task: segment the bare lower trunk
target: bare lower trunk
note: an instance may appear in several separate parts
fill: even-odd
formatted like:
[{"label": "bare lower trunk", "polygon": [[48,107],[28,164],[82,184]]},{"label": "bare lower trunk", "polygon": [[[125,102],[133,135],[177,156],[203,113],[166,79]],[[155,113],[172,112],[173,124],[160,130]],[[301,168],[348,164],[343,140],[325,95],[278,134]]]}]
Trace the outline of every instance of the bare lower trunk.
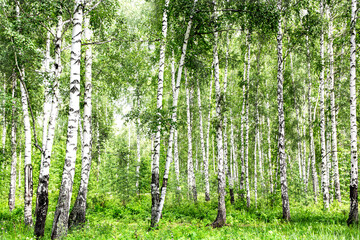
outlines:
[{"label": "bare lower trunk", "polygon": [[250,52],[251,48],[250,35],[249,33],[247,36],[248,51],[247,56],[248,57],[247,62],[247,79],[246,100],[246,107],[245,126],[246,130],[245,137],[245,147],[246,145],[245,154],[245,172],[246,192],[246,196],[247,206],[249,209],[250,205],[250,195],[249,174],[248,158],[249,152],[249,98],[250,78]]},{"label": "bare lower trunk", "polygon": [[81,47],[81,38],[83,15],[83,0],[76,0],[74,8],[73,26],[72,37],[71,52],[70,75],[70,85],[69,108],[68,120],[67,139],[65,160],[58,202],[54,216],[53,226],[51,236],[52,239],[57,239],[67,235],[70,205],[71,200],[75,168],[77,147],[78,131],[78,124],[80,113],[79,97],[80,93],[80,69]]},{"label": "bare lower trunk", "polygon": [[51,113],[49,119],[45,149],[42,149],[45,151],[43,160],[40,165],[39,182],[37,190],[37,194],[36,209],[35,213],[36,219],[34,233],[36,237],[44,236],[45,225],[48,207],[48,194],[49,176],[50,162],[52,153],[52,149],[55,135],[55,130],[58,113],[58,106],[60,93],[59,92],[59,78],[62,71],[61,58],[62,32],[63,26],[62,17],[58,15],[58,24],[56,30],[55,41],[55,57],[54,61],[55,73],[54,72],[53,94],[51,106]]},{"label": "bare lower trunk", "polygon": [[16,82],[14,74],[12,78],[12,82],[13,80],[12,87],[12,100],[13,98],[12,105],[12,115],[11,136],[11,153],[12,157],[11,166],[10,180],[9,199],[8,203],[9,205],[9,210],[12,211],[15,207],[15,203],[16,183],[16,168],[17,162],[16,141],[16,108],[15,104],[16,104],[15,94]]},{"label": "bare lower trunk", "polygon": [[[320,56],[321,60],[320,83],[320,133],[321,157],[322,161],[321,168],[321,182],[323,198],[324,208],[327,209],[329,208],[329,194],[327,174],[327,166],[325,132],[325,92],[324,87],[325,89],[324,76],[324,39],[323,26],[321,30],[320,41]],[[324,4],[322,0],[320,2],[320,10],[321,16],[323,19],[323,12]]]},{"label": "bare lower trunk", "polygon": [[[205,189],[209,189],[208,193],[209,191],[210,193],[209,179],[209,169],[208,167],[209,163],[209,159],[210,141],[210,133],[211,115],[211,110],[212,103],[211,105],[212,94],[213,76],[213,71],[212,71],[210,83],[209,96],[209,103],[207,123],[207,130],[206,149],[207,155],[206,153],[207,170],[205,164],[204,166],[205,174],[206,176],[206,170],[207,172],[208,177],[207,181],[205,178]],[[205,200],[208,201],[210,200],[210,194],[207,196],[209,197],[205,196]],[[215,170],[215,167],[214,168]]]},{"label": "bare lower trunk", "polygon": [[[279,129],[278,148],[279,153],[280,171],[281,195],[282,200],[283,216],[283,220],[290,221],[290,210],[288,193],[287,178],[287,168],[285,150],[285,122],[283,106],[284,105],[283,98],[283,55],[282,40],[283,36],[282,31],[282,18],[280,16],[278,24],[277,44],[278,56],[278,72],[277,76],[278,84],[277,96],[278,104]],[[282,13],[282,0],[278,0],[277,7],[280,14]]]},{"label": "bare lower trunk", "polygon": [[[69,217],[69,228],[76,226],[80,224],[84,224],[86,219],[86,204],[91,165],[92,155],[92,130],[91,126],[92,118],[92,49],[91,45],[87,45],[85,52],[85,82],[83,122],[84,120],[82,136],[83,134],[83,146],[82,161],[81,176],[81,180],[76,200]],[[84,21],[84,36],[86,42],[91,42],[92,36],[92,32],[89,27],[90,27],[90,18],[88,14]]]},{"label": "bare lower trunk", "polygon": [[331,147],[333,166],[334,186],[335,198],[341,203],[341,196],[339,176],[338,158],[337,141],[337,131],[336,108],[335,97],[334,80],[335,82],[334,73],[334,63],[333,40],[333,15],[330,11],[329,18],[329,48],[330,68],[330,72],[329,76],[330,86],[331,109],[331,137],[332,147]]},{"label": "bare lower trunk", "polygon": [[[246,88],[244,83],[242,91],[243,95],[242,109],[241,114],[241,127],[240,131],[241,145],[241,172],[239,188],[241,193],[240,192],[240,197],[244,199],[244,195],[243,191],[245,190],[244,186],[245,174],[245,155],[244,150],[245,152],[244,132],[244,125],[246,121],[245,116],[245,112],[246,92]],[[245,83],[246,79],[246,55],[245,53],[244,60],[244,69],[243,80]]]},{"label": "bare lower trunk", "polygon": [[[214,47],[213,51],[214,61],[215,90],[216,100],[216,117],[217,121],[216,126],[216,131],[218,166],[218,195],[219,193],[218,202],[218,211],[217,216],[215,220],[212,224],[213,227],[221,227],[225,225],[226,221],[225,193],[226,177],[225,178],[224,164],[222,130],[223,125],[222,118],[222,101],[219,74],[218,44],[218,34],[215,30],[214,35]],[[213,1],[214,7],[214,16],[216,21],[217,17],[216,8],[216,0]]]},{"label": "bare lower trunk", "polygon": [[[267,138],[268,148],[268,152],[269,170],[270,190],[270,193],[273,194],[274,192],[273,174],[273,168],[271,156],[271,133],[270,116],[270,107],[269,100],[268,100],[266,104],[267,106],[267,112],[268,110],[267,119],[267,123],[268,133]],[[268,92],[266,95],[266,99],[270,99],[269,98]]]},{"label": "bare lower trunk", "polygon": [[151,192],[152,199],[151,218],[151,227],[155,227],[157,218],[160,198],[159,185],[159,167],[160,151],[161,129],[161,116],[163,93],[164,74],[165,60],[165,52],[166,40],[168,24],[168,8],[170,0],[165,0],[165,5],[162,20],[162,34],[160,46],[160,52],[159,67],[158,78],[157,101],[157,127],[155,135],[154,145],[153,160],[152,169]]},{"label": "bare lower trunk", "polygon": [[351,9],[350,35],[350,41],[351,45],[350,50],[350,129],[351,151],[351,163],[350,186],[350,208],[349,217],[347,221],[348,225],[358,222],[358,170],[357,147],[357,139],[356,100],[357,95],[356,92],[356,31],[357,5],[357,0],[352,0]]},{"label": "bare lower trunk", "polygon": [[4,168],[5,157],[5,153],[6,135],[6,105],[5,107],[6,101],[6,80],[4,77],[3,92],[3,102],[2,100],[3,108],[3,121],[2,138],[2,146],[3,162],[3,166]]},{"label": "bare lower trunk", "polygon": [[308,81],[308,111],[309,131],[309,135],[310,139],[309,146],[309,162],[311,163],[312,175],[313,188],[314,196],[314,202],[317,203],[317,198],[318,190],[317,188],[318,184],[318,180],[316,167],[315,156],[314,141],[313,136],[313,132],[312,105],[312,97],[311,90],[312,86],[311,75],[310,56],[309,43],[309,38],[307,34],[306,38],[307,52],[307,61]]},{"label": "bare lower trunk", "polygon": [[[25,225],[31,226],[33,224],[32,215],[32,207],[33,185],[32,174],[31,151],[31,133],[30,120],[29,116],[28,107],[27,94],[25,90],[25,86],[20,83],[21,94],[21,98],[23,114],[24,127],[25,139],[25,150],[24,154],[25,158],[24,171],[24,214]],[[20,74],[20,78],[22,78],[22,83],[24,83],[23,79],[24,75],[24,71],[23,68]]]}]

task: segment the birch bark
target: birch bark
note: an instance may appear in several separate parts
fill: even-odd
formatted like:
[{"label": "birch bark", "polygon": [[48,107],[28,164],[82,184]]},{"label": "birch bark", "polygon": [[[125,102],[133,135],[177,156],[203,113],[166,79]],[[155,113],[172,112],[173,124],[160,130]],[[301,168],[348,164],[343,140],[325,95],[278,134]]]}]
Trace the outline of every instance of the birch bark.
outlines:
[{"label": "birch bark", "polygon": [[246,196],[247,206],[249,209],[250,205],[250,195],[249,174],[248,158],[249,152],[249,99],[250,79],[250,54],[251,46],[250,37],[250,33],[248,33],[247,38],[248,49],[247,58],[247,79],[246,100],[246,106],[245,127],[245,131],[246,129],[245,138],[245,147],[246,145],[245,152],[245,172],[246,192]]},{"label": "birch bark", "polygon": [[[76,200],[69,217],[69,228],[76,226],[80,224],[84,224],[86,219],[86,204],[91,165],[92,157],[92,129],[91,125],[92,121],[92,49],[91,45],[87,45],[85,52],[85,86],[84,97],[83,126],[83,130],[81,134],[83,135],[83,146],[82,159],[81,176],[81,180]],[[90,28],[90,17],[91,16],[87,15],[84,20],[84,34],[85,42],[91,42],[92,36],[92,31]]]},{"label": "birch bark", "polygon": [[160,46],[160,50],[159,69],[158,78],[157,101],[157,127],[155,135],[154,145],[153,160],[152,169],[151,192],[152,199],[151,218],[151,227],[155,227],[157,218],[160,198],[159,187],[159,167],[160,151],[161,129],[161,116],[163,93],[164,72],[165,62],[165,56],[166,40],[168,25],[168,8],[170,0],[165,0],[165,3],[162,20],[162,34]]},{"label": "birch bark", "polygon": [[14,210],[15,206],[16,183],[16,168],[17,162],[16,141],[16,103],[15,94],[16,82],[14,74],[13,73],[12,80],[12,115],[11,136],[11,152],[12,158],[11,165],[10,182],[9,195],[9,199],[8,203],[10,211]]},{"label": "birch bark", "polygon": [[50,164],[55,133],[56,122],[58,114],[58,107],[60,94],[59,91],[59,78],[61,74],[62,70],[61,58],[62,36],[63,25],[62,16],[59,14],[55,37],[54,44],[55,42],[54,75],[54,81],[53,85],[54,91],[52,99],[51,108],[51,113],[49,119],[47,134],[45,151],[43,160],[40,165],[39,182],[37,190],[37,194],[36,207],[35,213],[36,219],[34,231],[35,236],[39,237],[44,236],[45,225],[48,208],[48,196],[49,174]]},{"label": "birch bark", "polygon": [[356,31],[357,5],[357,0],[351,0],[351,11],[350,34],[350,92],[350,129],[351,151],[351,163],[350,186],[350,208],[349,217],[347,221],[348,225],[358,222],[358,170],[357,145],[357,139],[356,100],[357,95],[356,92]]},{"label": "birch bark", "polygon": [[339,176],[338,158],[337,141],[337,124],[336,113],[335,92],[334,83],[335,79],[334,74],[334,63],[333,40],[334,42],[333,35],[333,15],[330,6],[329,9],[329,31],[328,35],[329,41],[329,47],[330,69],[330,73],[329,77],[330,85],[331,110],[331,138],[332,146],[331,148],[333,165],[335,198],[341,203],[341,196]]},{"label": "birch bark", "polygon": [[72,37],[70,71],[70,93],[67,136],[66,153],[61,185],[59,195],[58,202],[54,216],[51,238],[56,239],[66,236],[68,228],[69,213],[70,207],[75,169],[77,146],[78,132],[78,124],[80,112],[79,100],[80,90],[80,69],[81,47],[81,38],[83,15],[83,0],[75,0]]},{"label": "birch bark", "polygon": [[[222,132],[223,123],[222,120],[222,97],[219,76],[219,70],[218,47],[218,33],[214,30],[214,45],[213,49],[214,63],[215,90],[216,100],[216,117],[217,121],[216,126],[216,138],[218,154],[217,153],[218,161],[218,191],[219,195],[218,202],[218,211],[217,216],[215,220],[212,224],[213,227],[221,227],[225,225],[226,221],[225,193],[226,178],[224,168],[224,158]],[[214,15],[215,23],[217,20],[217,14],[216,12],[217,8],[216,4],[216,0],[213,1],[214,7]]]},{"label": "birch bark", "polygon": [[[320,40],[320,54],[321,62],[320,81],[320,134],[321,156],[322,162],[321,167],[322,171],[321,178],[321,183],[323,198],[324,209],[329,209],[329,194],[327,174],[326,142],[325,137],[325,102],[324,104],[325,98],[325,92],[324,87],[325,89],[324,76],[324,31],[322,25],[321,29]],[[324,4],[323,0],[320,0],[320,10],[321,18],[323,18],[324,12]]]},{"label": "birch bark", "polygon": [[24,155],[25,159],[24,168],[24,210],[25,224],[30,226],[33,224],[32,215],[32,205],[33,187],[32,174],[31,151],[31,129],[28,108],[27,93],[25,92],[25,88],[22,83],[24,83],[24,70],[23,68],[20,74],[21,81],[20,86],[21,94],[21,98],[23,114],[24,127],[25,141],[25,150]]},{"label": "birch bark", "polygon": [[[284,105],[283,98],[283,55],[282,40],[283,36],[282,29],[282,17],[280,17],[278,24],[277,44],[278,56],[278,72],[277,76],[278,84],[277,96],[278,100],[279,130],[278,146],[280,167],[281,196],[282,199],[283,217],[284,220],[289,221],[290,219],[290,210],[288,193],[287,178],[287,174],[286,172],[287,168],[285,150],[285,122],[283,106]],[[280,14],[282,14],[282,0],[278,0],[277,4],[277,8]]]}]

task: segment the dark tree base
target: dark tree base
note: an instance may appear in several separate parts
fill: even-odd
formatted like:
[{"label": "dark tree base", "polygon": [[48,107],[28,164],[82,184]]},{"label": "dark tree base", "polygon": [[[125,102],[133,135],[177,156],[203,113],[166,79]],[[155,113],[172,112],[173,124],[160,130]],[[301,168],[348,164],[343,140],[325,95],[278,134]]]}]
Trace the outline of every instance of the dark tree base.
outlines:
[{"label": "dark tree base", "polygon": [[358,224],[358,197],[357,186],[350,186],[350,208],[349,217],[347,221],[347,225]]}]

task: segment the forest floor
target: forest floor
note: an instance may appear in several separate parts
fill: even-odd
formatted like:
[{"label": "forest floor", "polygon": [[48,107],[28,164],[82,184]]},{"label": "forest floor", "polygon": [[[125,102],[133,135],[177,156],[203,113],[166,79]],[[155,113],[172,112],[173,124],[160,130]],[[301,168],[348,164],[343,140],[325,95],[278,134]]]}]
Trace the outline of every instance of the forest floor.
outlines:
[{"label": "forest floor", "polygon": [[[346,222],[348,211],[348,204],[334,204],[329,211],[322,211],[320,206],[291,203],[291,222],[282,222],[281,206],[278,202],[276,208],[259,202],[258,208],[246,209],[240,201],[233,206],[227,201],[227,224],[224,228],[214,229],[208,226],[215,218],[217,213],[217,203],[216,199],[206,203],[201,200],[196,204],[183,201],[180,205],[171,198],[163,211],[163,217],[160,222],[159,229],[149,231],[151,201],[149,196],[141,196],[141,199],[137,198],[127,203],[113,199],[98,197],[89,200],[87,216],[87,221],[83,228],[71,229],[66,239],[318,239],[360,239],[360,226],[347,227]],[[32,227],[25,227],[23,221],[23,208],[19,205],[11,214],[5,201],[0,203],[0,239],[34,239]],[[50,239],[51,228],[55,207],[51,205],[46,224],[45,239]]]}]

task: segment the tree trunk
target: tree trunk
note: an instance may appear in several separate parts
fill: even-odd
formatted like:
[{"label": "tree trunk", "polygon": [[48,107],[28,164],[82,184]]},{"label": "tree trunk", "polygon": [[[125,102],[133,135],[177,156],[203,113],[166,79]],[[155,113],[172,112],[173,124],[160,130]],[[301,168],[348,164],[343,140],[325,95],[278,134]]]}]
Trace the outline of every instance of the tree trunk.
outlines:
[{"label": "tree trunk", "polygon": [[186,69],[185,70],[186,91],[187,111],[187,127],[188,147],[188,188],[191,196],[192,193],[192,198],[196,203],[197,199],[197,194],[195,178],[194,171],[193,161],[192,142],[192,129],[191,120],[190,103],[190,99],[192,98],[191,94],[192,92],[189,88],[189,82],[188,84]]},{"label": "tree trunk", "polygon": [[258,133],[258,129],[257,118],[256,120],[255,132],[254,149],[254,192],[255,208],[257,208],[257,143]]},{"label": "tree trunk", "polygon": [[[25,224],[30,226],[33,224],[32,215],[32,205],[33,187],[32,174],[31,151],[31,129],[28,108],[27,94],[25,91],[25,86],[20,83],[21,94],[21,98],[23,114],[24,127],[25,141],[25,150],[24,154],[25,158],[24,169],[24,218]],[[24,70],[23,68],[20,74],[21,82],[24,83]]]},{"label": "tree trunk", "polygon": [[318,180],[316,167],[314,143],[313,133],[312,106],[312,96],[311,92],[312,84],[311,77],[310,54],[309,43],[309,39],[308,35],[306,35],[307,55],[307,61],[308,81],[308,111],[309,131],[310,142],[309,145],[309,162],[311,162],[312,176],[313,186],[314,198],[314,202],[317,203],[317,194],[318,190],[317,188],[318,184]]},{"label": "tree trunk", "polygon": [[2,138],[2,145],[3,163],[2,165],[4,171],[5,169],[4,165],[5,163],[5,154],[6,136],[6,105],[5,107],[6,101],[6,80],[4,77],[3,92],[3,102],[2,100],[3,108],[3,121]]},{"label": "tree trunk", "polygon": [[[207,150],[206,148],[207,153],[206,154],[206,159],[207,165],[208,166],[204,165],[205,179],[205,188],[208,193],[208,195],[207,197],[205,192],[205,199],[206,201],[210,201],[210,195],[209,176],[209,166],[208,168],[209,163],[209,159],[210,141],[210,131],[211,117],[211,113],[212,109],[211,106],[212,94],[213,76],[213,72],[212,70],[211,76],[209,94],[209,103],[207,123],[207,135],[206,144]],[[207,179],[206,177],[207,174]]]},{"label": "tree trunk", "polygon": [[[278,148],[279,154],[280,169],[281,189],[281,193],[283,213],[283,219],[289,222],[290,218],[290,210],[288,193],[287,178],[287,168],[285,150],[285,122],[283,104],[284,106],[283,97],[283,55],[282,40],[283,36],[282,29],[282,17],[280,17],[278,24],[277,44],[278,56],[278,72],[277,76],[278,84],[277,96],[278,100],[278,106],[279,128]],[[277,5],[278,10],[281,15],[282,13],[282,0],[278,0]]]},{"label": "tree trunk", "polygon": [[52,153],[52,149],[55,135],[55,130],[58,113],[58,106],[60,94],[59,89],[59,78],[62,71],[61,56],[62,34],[63,25],[62,16],[58,16],[58,22],[56,30],[55,41],[55,49],[54,68],[55,66],[53,89],[54,95],[52,98],[51,109],[51,113],[49,119],[45,149],[43,161],[41,162],[37,192],[36,208],[35,213],[36,219],[34,231],[35,236],[39,237],[44,236],[45,225],[48,207],[48,194],[49,176],[50,162]]},{"label": "tree trunk", "polygon": [[165,0],[165,4],[163,13],[162,24],[162,34],[160,46],[160,50],[159,69],[158,78],[157,101],[157,127],[155,135],[154,146],[153,160],[152,169],[151,192],[152,199],[151,218],[151,227],[155,227],[157,218],[160,198],[159,194],[159,167],[160,151],[161,129],[161,116],[163,93],[164,72],[165,62],[165,52],[166,40],[168,24],[168,8],[170,0]]},{"label": "tree trunk", "polygon": [[[267,101],[266,106],[268,112],[267,115],[267,122],[268,134],[267,138],[268,146],[268,155],[269,167],[270,193],[273,194],[274,192],[273,172],[273,169],[271,155],[271,131],[270,116],[270,112],[269,95],[267,90],[266,97]],[[269,87],[266,81],[267,88]]]},{"label": "tree trunk", "polygon": [[250,53],[251,55],[250,49],[251,51],[250,33],[248,33],[247,38],[248,49],[247,58],[247,79],[246,100],[246,107],[245,126],[246,130],[245,137],[245,144],[246,148],[245,151],[245,174],[246,190],[246,194],[247,206],[249,209],[250,205],[250,195],[249,174],[248,158],[249,152],[249,99],[250,79]]},{"label": "tree trunk", "polygon": [[234,204],[235,201],[234,196],[234,176],[236,176],[236,160],[237,162],[236,155],[235,146],[236,146],[234,138],[234,128],[232,118],[232,112],[230,108],[230,139],[231,147],[230,152],[231,150],[230,167],[229,182],[230,200],[231,204]]},{"label": "tree trunk", "polygon": [[[137,144],[137,157],[136,174],[136,190],[139,195],[140,193],[139,181],[140,175],[141,155],[140,142],[140,116],[138,116],[138,118],[136,122],[136,126]],[[138,90],[137,92],[137,105],[138,111],[140,114],[140,94]]]},{"label": "tree trunk", "polygon": [[203,129],[202,112],[201,97],[201,93],[199,85],[199,82],[197,82],[197,86],[199,114],[199,121],[200,141],[201,151],[203,162],[204,167],[205,187],[205,201],[209,201],[210,199],[210,193],[209,180],[208,167],[208,163],[207,158],[205,152],[205,147]]},{"label": "tree trunk", "polygon": [[351,163],[350,186],[350,208],[349,217],[347,221],[348,225],[358,222],[358,191],[357,193],[358,185],[358,170],[357,147],[357,131],[356,108],[356,96],[357,98],[356,89],[356,30],[357,4],[357,0],[352,0],[351,9],[350,35],[350,92],[350,129],[351,151]]},{"label": "tree trunk", "polygon": [[[92,49],[91,45],[87,45],[85,52],[85,88],[84,95],[83,128],[83,147],[82,161],[81,176],[81,180],[76,200],[69,217],[69,228],[85,223],[86,209],[86,204],[88,188],[89,177],[90,173],[92,156],[92,129],[91,125],[92,119]],[[87,15],[84,20],[84,37],[86,42],[91,42],[92,36],[92,32],[90,28],[90,17],[91,16]]]},{"label": "tree trunk", "polygon": [[240,192],[240,197],[243,198],[244,198],[244,194],[243,192],[245,188],[244,189],[245,171],[245,157],[244,150],[245,152],[244,132],[244,123],[246,122],[245,115],[245,111],[246,93],[246,89],[245,85],[246,77],[246,61],[247,57],[245,52],[244,61],[244,67],[243,82],[244,82],[242,91],[243,95],[243,100],[241,114],[241,126],[240,130],[241,146],[241,172],[239,188],[241,193]]},{"label": "tree trunk", "polygon": [[13,98],[12,105],[12,115],[11,136],[11,152],[12,156],[11,167],[10,180],[9,199],[8,203],[9,205],[9,209],[10,211],[14,210],[15,206],[16,181],[16,168],[17,162],[16,141],[16,107],[15,90],[16,86],[16,82],[14,72],[12,78],[12,100]]},{"label": "tree trunk", "polygon": [[[322,171],[321,178],[321,182],[323,197],[324,208],[327,209],[329,208],[329,194],[327,174],[326,148],[325,133],[325,108],[324,103],[325,99],[324,98],[325,94],[324,87],[325,89],[324,78],[324,40],[323,25],[321,29],[320,42],[320,54],[321,62],[320,81],[320,134],[321,156],[322,162],[321,167]],[[323,0],[320,0],[320,10],[321,18],[323,18],[324,6]]]},{"label": "tree trunk", "polygon": [[[216,98],[216,117],[217,121],[216,126],[216,134],[218,165],[218,195],[219,193],[218,202],[218,211],[217,216],[215,220],[212,224],[212,227],[223,227],[226,222],[226,217],[225,194],[225,190],[226,180],[224,168],[224,158],[222,132],[223,123],[222,120],[222,98],[219,75],[219,70],[218,47],[218,33],[214,30],[214,46],[213,50],[214,60],[215,92]],[[217,15],[216,11],[217,9],[216,4],[216,0],[213,1],[214,7],[214,13],[215,23],[217,20]]]},{"label": "tree trunk", "polygon": [[[334,80],[335,82],[334,73],[334,63],[333,40],[333,15],[330,9],[329,12],[329,47],[330,69],[329,79],[330,83],[330,87],[331,109],[331,134],[332,148],[331,146],[332,155],[334,179],[333,178],[334,183],[335,197],[341,203],[341,194],[340,189],[339,172],[338,161],[337,138],[337,131],[336,108],[335,97]],[[332,7],[330,5],[329,9]]]},{"label": "tree trunk", "polygon": [[72,37],[71,52],[70,75],[70,93],[68,121],[67,138],[65,161],[57,207],[55,212],[51,237],[53,240],[61,237],[66,236],[68,228],[69,211],[70,207],[75,169],[77,145],[78,133],[78,124],[80,112],[79,100],[80,90],[80,69],[81,47],[81,38],[83,15],[83,0],[75,0]]},{"label": "tree trunk", "polygon": [[[156,211],[156,215],[151,223],[151,227],[156,227],[160,219],[165,201],[167,186],[168,179],[169,175],[170,165],[172,159],[174,139],[175,134],[176,147],[174,151],[175,158],[177,163],[175,164],[177,169],[178,192],[180,192],[179,177],[179,164],[177,144],[177,124],[176,126],[177,118],[177,111],[178,99],[182,74],[183,66],[184,68],[187,47],[193,20],[193,16],[195,7],[197,0],[194,0],[194,5],[187,27],[182,48],[182,52],[179,64],[177,79],[175,84],[174,72],[173,75],[172,85],[176,84],[176,86],[172,86],[173,92],[173,105],[172,120],[175,124],[172,125],[170,129],[169,140],[165,166],[160,198],[158,204]],[[193,187],[194,199],[196,202],[197,197],[195,181],[195,177],[192,171],[193,183]],[[185,68],[185,79],[187,79],[186,72]],[[193,169],[193,165],[191,161],[191,166]]]}]

